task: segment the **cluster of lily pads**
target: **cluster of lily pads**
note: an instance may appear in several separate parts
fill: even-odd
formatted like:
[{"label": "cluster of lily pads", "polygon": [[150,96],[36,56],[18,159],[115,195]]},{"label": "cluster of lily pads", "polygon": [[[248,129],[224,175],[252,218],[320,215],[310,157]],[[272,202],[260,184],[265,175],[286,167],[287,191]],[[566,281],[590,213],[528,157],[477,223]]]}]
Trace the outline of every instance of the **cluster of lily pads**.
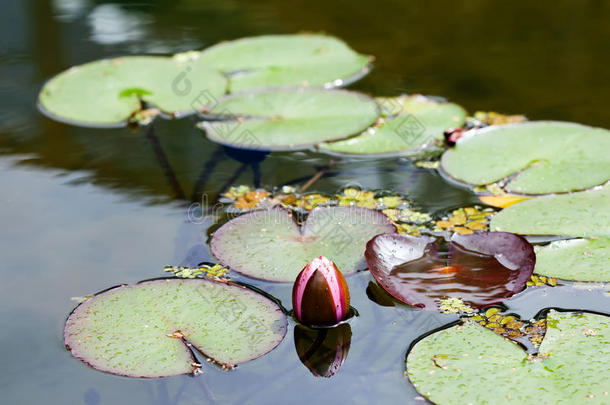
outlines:
[{"label": "cluster of lily pads", "polygon": [[[146,125],[158,114],[175,118],[196,113],[209,139],[233,147],[267,151],[311,148],[333,154],[357,156],[413,155],[426,158],[415,163],[419,167],[437,171],[449,181],[471,190],[481,198],[482,206],[460,207],[441,217],[414,209],[407,197],[390,192],[348,188],[335,195],[303,192],[289,186],[268,190],[240,186],[229,189],[223,197],[228,213],[210,238],[210,250],[219,263],[195,268],[167,267],[177,278],[154,280],[104,291],[82,302],[67,319],[64,340],[73,355],[99,370],[127,376],[156,377],[200,372],[196,351],[226,368],[260,357],[278,345],[286,334],[289,310],[265,292],[231,279],[233,273],[271,282],[293,282],[315,257],[329,258],[345,276],[368,269],[380,287],[400,302],[426,310],[460,314],[461,321],[420,339],[408,350],[405,373],[420,393],[435,403],[480,403],[502,398],[523,402],[535,396],[547,402],[605,402],[610,354],[610,317],[597,313],[545,311],[536,320],[521,320],[497,307],[527,287],[554,286],[566,281],[610,282],[610,131],[572,123],[548,121],[527,121],[525,117],[480,112],[470,116],[457,104],[418,95],[373,98],[357,92],[337,89],[358,79],[370,71],[372,58],[355,52],[338,39],[322,35],[285,35],[247,38],[172,56],[131,56],[94,62],[66,70],[46,83],[39,96],[40,108],[53,118],[80,125],[123,125],[133,120]],[[343,324],[327,334],[341,342],[336,354],[348,352],[351,330]],[[311,366],[312,356],[299,356],[316,375],[332,375],[341,364]],[[298,325],[295,329],[296,347],[306,348],[314,333]],[[533,349],[529,354],[518,345],[529,342]],[[544,236],[535,247],[527,239]]]}]

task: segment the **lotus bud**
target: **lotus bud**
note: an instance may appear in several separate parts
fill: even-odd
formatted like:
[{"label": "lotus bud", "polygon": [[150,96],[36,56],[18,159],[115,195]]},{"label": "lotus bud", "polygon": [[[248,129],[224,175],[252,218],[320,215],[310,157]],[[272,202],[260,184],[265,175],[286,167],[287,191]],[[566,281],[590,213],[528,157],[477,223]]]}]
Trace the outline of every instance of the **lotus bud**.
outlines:
[{"label": "lotus bud", "polygon": [[294,331],[294,337],[295,347],[300,360],[311,372],[314,376],[329,378],[333,376],[339,369],[345,360],[348,354],[350,346],[352,333],[349,323],[344,323],[331,328],[324,328],[314,329],[306,327],[302,325],[296,325]]},{"label": "lotus bud", "polygon": [[307,325],[332,325],[342,321],[348,316],[350,305],[350,300],[348,287],[344,277],[335,264],[325,257],[321,256],[311,262],[299,273],[293,287],[293,307],[295,315],[298,321]]}]

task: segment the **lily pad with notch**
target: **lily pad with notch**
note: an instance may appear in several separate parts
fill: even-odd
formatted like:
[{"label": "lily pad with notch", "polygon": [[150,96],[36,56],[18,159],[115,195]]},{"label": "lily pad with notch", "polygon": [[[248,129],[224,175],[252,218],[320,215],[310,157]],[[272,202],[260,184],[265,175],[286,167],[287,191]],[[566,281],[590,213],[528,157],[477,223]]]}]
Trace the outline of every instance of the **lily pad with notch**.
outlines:
[{"label": "lily pad with notch", "polygon": [[[227,79],[217,70],[202,63],[198,58],[177,57],[155,56],[129,56],[96,61],[73,67],[55,76],[46,83],[39,94],[39,104],[43,112],[55,119],[77,125],[88,126],[118,126],[125,125],[128,118],[141,109],[141,102],[153,105],[167,115],[178,116],[192,113],[226,93]],[[201,100],[197,99],[199,89],[206,89],[206,95]]]},{"label": "lily pad with notch", "polygon": [[65,343],[72,355],[100,371],[132,377],[158,377],[196,373],[200,367],[190,347],[194,348],[217,363],[230,366],[252,360],[272,350],[283,340],[287,326],[286,316],[280,307],[270,299],[242,285],[206,279],[161,279],[137,284],[120,286],[98,294],[79,305],[67,319],[64,334]]},{"label": "lily pad with notch", "polygon": [[494,216],[490,222],[490,230],[512,232],[524,235],[558,235],[578,237],[610,236],[610,184],[596,189],[566,194],[542,196],[518,203],[504,209]]},{"label": "lily pad with notch", "polygon": [[436,404],[509,402],[514,403],[587,403],[598,404],[607,403],[608,380],[610,375],[607,365],[610,360],[610,317],[591,313],[563,312],[552,310],[547,315],[547,330],[537,354],[529,356],[518,344],[501,336],[471,320],[466,320],[463,325],[455,325],[427,336],[415,343],[409,350],[406,361],[407,374],[417,391]]},{"label": "lily pad with notch", "polygon": [[316,207],[309,213],[304,223],[300,227],[288,210],[278,207],[267,210],[259,210],[234,218],[215,231],[210,243],[212,253],[221,263],[235,271],[254,278],[280,282],[294,282],[298,274],[313,258],[324,256],[333,261],[344,275],[366,269],[363,255],[367,241],[376,235],[384,233],[395,233],[396,229],[385,215],[377,211],[358,207]]},{"label": "lily pad with notch", "polygon": [[574,123],[549,121],[534,121],[522,123],[492,126],[470,131],[458,141],[455,147],[446,151],[442,156],[441,165],[442,170],[454,179],[474,186],[488,184],[507,179],[506,190],[512,193],[525,194],[543,194],[576,191],[590,188],[604,183],[610,179],[610,131]]},{"label": "lily pad with notch", "polygon": [[314,34],[293,34],[291,35],[272,35],[244,38],[218,44],[204,50],[201,54],[201,59],[208,65],[216,68],[228,76],[230,83],[230,91],[234,93],[262,87],[295,86],[310,86],[327,88],[344,86],[357,80],[369,72],[372,57],[355,52],[342,41],[330,36]]},{"label": "lily pad with notch", "polygon": [[461,127],[465,123],[466,114],[465,110],[457,104],[440,101],[420,95],[376,98],[385,114],[383,119],[359,135],[338,141],[323,143],[318,146],[320,150],[334,153],[359,156],[400,155],[418,154],[434,145],[436,141],[442,140],[444,131],[451,128]]},{"label": "lily pad with notch", "polygon": [[200,123],[200,127],[204,129],[211,140],[222,144],[239,148],[259,150],[286,150],[303,149],[320,142],[344,138],[360,132],[375,122],[380,113],[379,108],[373,99],[361,93],[343,90],[329,90],[301,87],[292,87],[231,95],[221,99],[207,111],[205,117],[212,120]]},{"label": "lily pad with notch", "polygon": [[535,261],[534,248],[525,239],[517,235],[503,232],[483,232],[469,235],[454,234],[447,248],[445,241],[426,236],[416,237],[405,235],[379,235],[367,243],[365,257],[370,271],[381,287],[397,299],[407,304],[429,310],[438,311],[443,299],[457,298],[473,308],[482,308],[499,303],[524,289],[533,272]]}]

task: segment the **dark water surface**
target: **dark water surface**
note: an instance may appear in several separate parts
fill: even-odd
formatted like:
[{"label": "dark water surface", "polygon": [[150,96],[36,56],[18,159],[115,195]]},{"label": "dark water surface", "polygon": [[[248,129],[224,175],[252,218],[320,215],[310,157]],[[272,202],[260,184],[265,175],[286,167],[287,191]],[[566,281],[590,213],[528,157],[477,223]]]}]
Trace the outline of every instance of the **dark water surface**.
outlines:
[{"label": "dark water surface", "polygon": [[[257,2],[180,0],[107,2],[83,0],[2,0],[0,7],[0,220],[1,299],[0,316],[0,393],[3,404],[87,404],[299,403],[345,401],[352,403],[416,403],[417,394],[403,376],[405,351],[412,340],[455,319],[451,316],[373,303],[364,292],[372,279],[367,272],[348,277],[353,303],[361,315],[350,322],[352,335],[349,354],[339,372],[331,379],[315,378],[296,356],[292,324],[283,343],[269,355],[228,372],[206,365],[202,376],[146,380],[122,378],[92,370],[71,356],[63,347],[62,332],[64,320],[75,304],[69,297],[82,296],[115,285],[160,276],[164,265],[194,264],[211,258],[204,238],[208,221],[198,225],[185,220],[186,204],[203,200],[212,201],[231,183],[270,186],[305,182],[332,159],[312,152],[273,153],[259,163],[245,161],[206,139],[191,120],[156,122],[152,130],[78,128],[51,121],[35,110],[37,91],[47,78],[71,66],[99,58],[134,53],[171,53],[208,46],[222,40],[261,34],[321,30],[345,39],[355,50],[377,56],[374,71],[352,87],[378,96],[417,92],[446,97],[471,111],[483,109],[525,114],[531,119],[566,120],[610,128],[607,97],[610,89],[610,1],[481,2],[349,1],[277,1]],[[311,190],[333,192],[349,184],[404,192],[422,209],[437,211],[475,202],[474,198],[463,190],[447,185],[438,175],[395,159],[337,162]],[[512,310],[529,318],[546,306],[606,310],[610,307],[603,288],[571,287],[529,289],[506,304]],[[290,285],[255,283],[290,306]]]}]

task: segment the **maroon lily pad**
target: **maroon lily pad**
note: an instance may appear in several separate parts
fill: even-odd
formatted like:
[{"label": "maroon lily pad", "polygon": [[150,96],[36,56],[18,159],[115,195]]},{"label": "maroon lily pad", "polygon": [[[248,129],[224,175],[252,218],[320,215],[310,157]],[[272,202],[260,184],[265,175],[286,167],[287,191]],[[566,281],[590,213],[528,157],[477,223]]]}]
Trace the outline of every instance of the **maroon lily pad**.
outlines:
[{"label": "maroon lily pad", "polygon": [[370,270],[377,281],[385,290],[397,299],[408,304],[428,310],[438,310],[442,298],[460,298],[468,305],[475,308],[482,308],[499,303],[523,289],[533,273],[535,262],[535,254],[532,246],[525,238],[511,233],[501,232],[483,232],[470,235],[453,235],[448,248],[444,247],[442,242],[431,237],[414,237],[406,235],[392,234],[379,235],[369,241],[366,248],[365,257]]}]

